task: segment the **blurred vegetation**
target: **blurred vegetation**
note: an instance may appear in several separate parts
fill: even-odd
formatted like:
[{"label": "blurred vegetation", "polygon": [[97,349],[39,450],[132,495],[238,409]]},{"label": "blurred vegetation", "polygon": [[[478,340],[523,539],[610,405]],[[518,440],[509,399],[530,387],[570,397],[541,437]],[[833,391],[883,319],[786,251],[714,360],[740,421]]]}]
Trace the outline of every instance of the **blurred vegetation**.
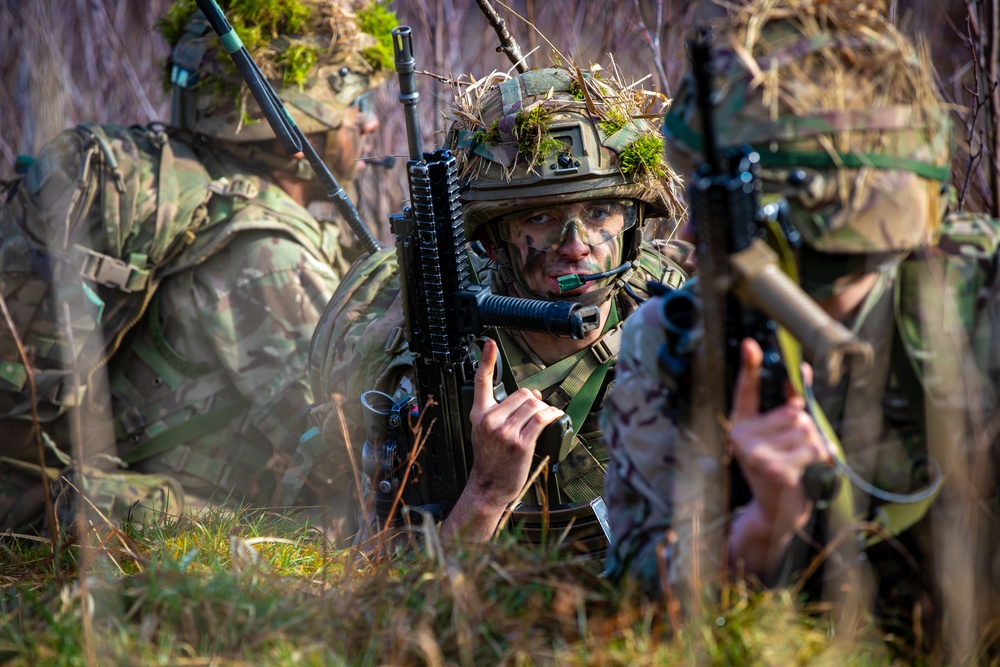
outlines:
[{"label": "blurred vegetation", "polygon": [[358,550],[331,550],[322,535],[294,516],[250,511],[235,513],[209,513],[155,525],[120,527],[92,520],[92,533],[65,550],[59,565],[53,564],[47,543],[10,535],[0,536],[0,661],[15,665],[285,665],[536,665],[685,665],[908,664],[876,633],[864,628],[851,638],[838,637],[822,615],[800,614],[787,592],[754,592],[741,587],[731,589],[729,606],[705,607],[676,628],[662,606],[637,602],[602,578],[592,560],[556,557],[545,550],[524,548],[511,541],[483,545],[429,544],[414,546],[404,556],[378,560]]}]

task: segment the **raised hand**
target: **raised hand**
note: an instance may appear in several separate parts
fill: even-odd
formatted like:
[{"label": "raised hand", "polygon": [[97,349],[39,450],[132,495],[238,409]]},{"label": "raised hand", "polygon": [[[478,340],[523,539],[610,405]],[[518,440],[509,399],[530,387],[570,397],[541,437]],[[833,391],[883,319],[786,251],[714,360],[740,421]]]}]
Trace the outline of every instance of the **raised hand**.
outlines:
[{"label": "raised hand", "polygon": [[464,536],[474,539],[489,539],[508,504],[517,498],[530,473],[536,441],[546,426],[560,418],[564,412],[546,404],[537,390],[519,389],[498,404],[493,395],[494,371],[498,350],[495,342],[489,339],[484,345],[482,359],[475,377],[475,391],[470,419],[472,427],[473,463],[465,489],[442,528],[444,535],[461,530]]},{"label": "raised hand", "polygon": [[[779,557],[795,532],[808,522],[813,503],[806,495],[801,484],[802,473],[809,464],[829,460],[820,434],[812,418],[806,410],[805,400],[788,389],[788,397],[785,403],[761,415],[759,383],[763,355],[759,345],[750,338],[741,342],[741,366],[735,384],[727,446],[738,463],[753,494],[753,498],[735,523],[730,542],[732,558],[743,558],[751,572],[765,566]],[[811,382],[811,368],[805,367],[805,382]]]}]

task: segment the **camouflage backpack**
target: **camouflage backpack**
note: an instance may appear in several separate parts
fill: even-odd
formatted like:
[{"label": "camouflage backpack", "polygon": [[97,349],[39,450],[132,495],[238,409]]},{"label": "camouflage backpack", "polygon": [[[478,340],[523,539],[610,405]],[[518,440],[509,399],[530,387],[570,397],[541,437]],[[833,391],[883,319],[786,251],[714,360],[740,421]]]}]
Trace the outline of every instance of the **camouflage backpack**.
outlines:
[{"label": "camouflage backpack", "polygon": [[[264,231],[290,236],[319,261],[334,266],[339,256],[338,226],[317,221],[276,186],[245,172],[245,164],[220,151],[203,150],[191,134],[161,127],[83,125],[60,134],[25,168],[0,207],[0,287],[35,375],[37,412],[49,442],[49,477],[69,465],[70,412],[87,394],[103,396],[103,374],[96,374],[115,354],[127,352],[126,334],[152,310],[158,286],[168,277],[203,262],[244,231]],[[0,341],[0,462],[37,480],[37,456],[29,443],[32,405],[28,375],[14,338],[5,325]],[[103,418],[89,420],[86,430],[88,475],[95,479],[94,454],[120,454],[106,449],[116,440],[105,413]],[[173,501],[181,496],[165,477],[128,475],[128,488],[147,498],[162,495],[167,486]],[[109,492],[90,496],[116,498],[115,478],[96,481]],[[100,411],[104,401],[97,399],[85,414]],[[129,505],[117,500],[108,507]]]},{"label": "camouflage backpack", "polygon": [[[141,318],[158,286],[162,268],[195,239],[194,232],[205,219],[210,177],[190,148],[170,140],[164,128],[85,124],[59,134],[28,167],[0,211],[0,280],[4,297],[34,370],[41,421],[51,421],[81,400],[84,389],[74,389],[70,367],[81,375],[81,385],[114,354],[128,330]],[[29,418],[30,403],[26,370],[13,338],[6,329],[0,340],[0,419]]]}]

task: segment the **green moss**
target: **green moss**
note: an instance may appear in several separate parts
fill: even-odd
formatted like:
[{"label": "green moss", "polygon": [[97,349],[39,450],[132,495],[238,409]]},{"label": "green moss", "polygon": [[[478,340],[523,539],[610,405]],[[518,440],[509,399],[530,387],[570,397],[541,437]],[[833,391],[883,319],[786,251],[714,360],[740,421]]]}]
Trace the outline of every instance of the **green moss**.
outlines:
[{"label": "green moss", "polygon": [[604,110],[604,117],[599,124],[601,128],[606,134],[610,136],[624,127],[630,122],[629,116],[623,111],[619,109],[607,106]]},{"label": "green moss", "polygon": [[573,79],[570,84],[570,93],[576,100],[583,101],[586,99],[583,89],[583,87],[577,79]]},{"label": "green moss", "polygon": [[532,164],[541,164],[550,153],[557,151],[562,147],[561,143],[550,136],[548,132],[548,126],[551,114],[548,110],[541,106],[537,106],[529,111],[521,111],[516,115],[514,133],[518,143],[518,152],[523,155],[528,156]]},{"label": "green moss", "polygon": [[283,68],[283,86],[293,85],[303,86],[316,63],[318,58],[318,52],[316,48],[305,44],[293,44],[277,57],[275,62]]},{"label": "green moss", "polygon": [[492,124],[487,129],[480,130],[475,133],[475,141],[482,143],[493,145],[499,144],[502,140],[500,134],[498,126],[500,121],[494,120]]},{"label": "green moss", "polygon": [[[300,34],[308,32],[314,19],[312,7],[299,0],[220,0],[219,5],[233,29],[252,57],[259,60],[262,51],[279,34]],[[172,49],[180,40],[190,19],[198,8],[194,0],[176,0],[155,25]],[[292,46],[275,59],[275,63],[283,68],[283,78],[285,82],[303,83],[318,55],[314,48],[312,54],[307,53],[309,47]],[[213,46],[213,56],[228,73],[237,74],[238,70],[223,46],[216,40]],[[235,94],[239,92],[239,86],[223,85],[224,92]],[[165,67],[165,85],[169,87],[170,68]]]},{"label": "green moss", "polygon": [[162,34],[168,45],[172,48],[178,43],[191,16],[197,8],[195,0],[178,0],[169,6],[164,14],[155,24],[156,29]]},{"label": "green moss", "polygon": [[377,45],[360,50],[362,55],[376,70],[387,71],[394,69],[394,51],[391,30],[400,24],[395,13],[388,8],[388,2],[375,1],[359,9],[356,13],[359,28],[364,32],[374,37],[377,41]]},{"label": "green moss", "polygon": [[657,178],[662,177],[667,173],[663,162],[663,152],[664,148],[662,139],[653,135],[643,135],[623,150],[619,157],[619,165],[621,172],[625,175],[639,175],[646,173]]}]

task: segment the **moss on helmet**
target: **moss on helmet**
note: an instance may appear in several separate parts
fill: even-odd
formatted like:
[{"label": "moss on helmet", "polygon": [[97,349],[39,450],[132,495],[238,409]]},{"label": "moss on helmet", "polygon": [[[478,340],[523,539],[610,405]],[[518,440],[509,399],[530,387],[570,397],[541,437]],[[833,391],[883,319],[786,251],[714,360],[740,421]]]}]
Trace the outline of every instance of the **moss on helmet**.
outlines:
[{"label": "moss on helmet", "polygon": [[318,59],[318,51],[314,46],[303,44],[292,44],[276,58],[276,63],[282,67],[283,73],[283,86],[293,85],[303,86]]},{"label": "moss on helmet", "polygon": [[515,118],[514,131],[517,140],[518,152],[532,164],[537,165],[543,163],[547,155],[559,150],[563,146],[549,135],[548,128],[552,115],[551,111],[539,105],[517,113]]},{"label": "moss on helmet", "polygon": [[625,176],[647,174],[655,178],[661,178],[666,176],[666,168],[663,156],[664,145],[661,138],[649,135],[642,135],[631,144],[624,148],[619,155],[619,168]]},{"label": "moss on helmet", "polygon": [[376,45],[362,49],[360,54],[377,70],[391,70],[394,66],[394,50],[392,40],[391,30],[398,25],[398,19],[395,13],[388,8],[388,2],[375,1],[359,9],[356,13],[359,29],[377,39]]},{"label": "moss on helmet", "polygon": [[[315,22],[314,8],[300,0],[219,0],[218,3],[241,42],[254,59],[260,61],[263,50],[280,34],[299,34],[309,31]],[[284,84],[302,85],[317,62],[320,53],[315,46],[304,44],[291,44],[272,59]],[[195,0],[176,0],[155,25],[173,50],[181,39],[188,23],[198,8]],[[215,57],[229,74],[238,75],[238,69],[220,42],[213,44]],[[239,94],[241,84],[215,80],[213,87],[216,94],[234,96]],[[164,88],[169,89],[171,83],[169,66],[165,68]]]},{"label": "moss on helmet", "polygon": [[599,124],[602,130],[609,135],[613,134],[624,127],[629,123],[630,119],[626,111],[615,107],[609,107],[604,109],[604,115]]},{"label": "moss on helmet", "polygon": [[476,131],[475,140],[480,143],[495,144],[501,143],[502,139],[499,129],[499,120],[496,118],[488,128]]}]

